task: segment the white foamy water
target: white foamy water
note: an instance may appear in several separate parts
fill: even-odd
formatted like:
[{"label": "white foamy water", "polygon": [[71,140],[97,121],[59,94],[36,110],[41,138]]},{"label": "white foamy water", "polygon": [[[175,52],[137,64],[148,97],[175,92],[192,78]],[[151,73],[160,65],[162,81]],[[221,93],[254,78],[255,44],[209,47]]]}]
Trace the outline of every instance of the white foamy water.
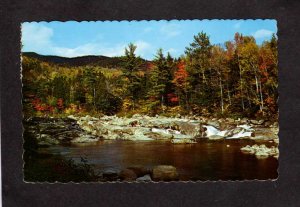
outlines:
[{"label": "white foamy water", "polygon": [[225,135],[227,131],[228,130],[221,131],[216,128],[212,126],[205,125],[203,126],[207,128],[206,134],[207,132],[207,137],[213,136],[216,135],[221,136],[225,136]]},{"label": "white foamy water", "polygon": [[247,132],[244,130],[240,131],[239,133],[232,135],[234,136],[228,137],[226,138],[228,139],[235,139],[245,137],[250,137],[252,132]]}]

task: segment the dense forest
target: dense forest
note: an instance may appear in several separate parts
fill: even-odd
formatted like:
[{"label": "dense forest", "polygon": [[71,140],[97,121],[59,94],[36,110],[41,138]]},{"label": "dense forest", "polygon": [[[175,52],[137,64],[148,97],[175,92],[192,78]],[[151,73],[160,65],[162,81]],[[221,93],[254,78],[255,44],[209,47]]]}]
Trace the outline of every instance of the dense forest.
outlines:
[{"label": "dense forest", "polygon": [[179,114],[226,117],[263,117],[276,118],[278,111],[277,103],[278,95],[277,89],[278,83],[277,68],[277,39],[274,34],[271,39],[259,45],[252,36],[246,36],[236,33],[232,40],[219,45],[211,44],[209,37],[206,33],[202,32],[194,36],[194,40],[186,47],[185,52],[180,58],[174,58],[169,53],[165,55],[163,49],[158,49],[157,53],[151,61],[145,60],[136,55],[136,46],[131,43],[125,48],[124,56],[111,58],[100,56],[91,56],[76,58],[51,57],[22,53],[23,104],[25,116],[62,116],[70,114],[102,114],[128,116],[137,113],[153,115],[160,114],[172,116]]}]

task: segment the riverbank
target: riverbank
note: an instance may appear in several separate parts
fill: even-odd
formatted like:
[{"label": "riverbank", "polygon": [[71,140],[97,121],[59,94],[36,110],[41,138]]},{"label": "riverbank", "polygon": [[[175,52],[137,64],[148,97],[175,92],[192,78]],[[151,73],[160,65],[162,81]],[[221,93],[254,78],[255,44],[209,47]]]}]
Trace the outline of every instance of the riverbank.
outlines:
[{"label": "riverbank", "polygon": [[210,119],[202,117],[172,117],[174,118],[159,116],[152,117],[145,115],[136,114],[131,118],[112,116],[104,116],[97,118],[88,116],[82,117],[69,116],[68,118],[75,120],[80,127],[85,131],[93,135],[103,139],[124,140],[168,140],[175,144],[180,143],[195,143],[200,139],[218,140],[227,139],[242,139],[265,140],[269,140],[278,143],[278,123],[276,122],[272,123],[265,120],[259,120],[239,119],[235,120],[230,118],[224,119],[218,119],[214,118]]},{"label": "riverbank", "polygon": [[235,120],[230,118],[224,119],[211,119],[200,117],[185,118],[177,117],[172,118],[160,116],[153,117],[136,114],[131,118],[112,116],[92,117],[88,115],[84,117],[76,117],[72,115],[67,118],[30,118],[24,121],[26,131],[34,135],[41,145],[56,144],[67,142],[79,143],[90,142],[94,142],[100,139],[111,140],[140,140],[144,141],[155,140],[163,140],[170,141],[175,144],[180,143],[195,143],[200,139],[218,140],[227,139],[238,139],[269,140],[278,143],[278,123],[264,120],[237,119]]},{"label": "riverbank", "polygon": [[[152,117],[145,115],[136,114],[130,118],[124,117],[110,116],[92,117],[88,115],[83,117],[77,117],[72,115],[65,118],[32,118],[28,119],[24,122],[26,132],[36,139],[39,145],[52,145],[70,143],[83,143],[96,142],[100,140],[116,140],[139,141],[152,141],[157,140],[169,142],[176,144],[194,144],[202,140],[217,141],[233,139],[241,139],[261,141],[261,140],[273,143],[276,148],[279,142],[278,135],[278,123],[265,120],[237,119],[225,118],[219,119],[213,118],[211,119],[203,117],[170,117],[158,116]],[[265,147],[260,147],[260,152],[257,150],[247,150],[255,154],[260,153],[264,148],[264,156],[269,149]],[[278,158],[278,148],[275,152],[269,155]],[[244,152],[248,151],[242,150]]]}]

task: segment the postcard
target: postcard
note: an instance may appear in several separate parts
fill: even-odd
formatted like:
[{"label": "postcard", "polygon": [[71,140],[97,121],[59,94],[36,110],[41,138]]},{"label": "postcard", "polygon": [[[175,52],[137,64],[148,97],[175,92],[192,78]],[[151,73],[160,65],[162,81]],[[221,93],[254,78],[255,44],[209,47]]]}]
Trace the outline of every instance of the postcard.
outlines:
[{"label": "postcard", "polygon": [[155,182],[260,180],[277,179],[278,175],[279,140],[278,133],[278,72],[277,29],[276,20],[215,20],[132,21],[58,22],[22,22],[22,50],[21,54],[22,72],[24,163],[24,182],[76,182]]}]

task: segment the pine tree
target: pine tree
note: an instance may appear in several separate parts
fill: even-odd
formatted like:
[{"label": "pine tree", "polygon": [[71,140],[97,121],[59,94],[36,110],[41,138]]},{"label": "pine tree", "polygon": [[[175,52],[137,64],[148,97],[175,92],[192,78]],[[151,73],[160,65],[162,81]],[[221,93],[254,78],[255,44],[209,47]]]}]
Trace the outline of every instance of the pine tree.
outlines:
[{"label": "pine tree", "polygon": [[211,55],[211,46],[209,38],[206,33],[202,32],[195,36],[194,37],[194,41],[190,45],[190,47],[186,47],[185,52],[187,56],[187,69],[189,76],[189,83],[191,87],[190,96],[191,100],[189,101],[193,104],[197,104],[199,106],[203,105],[207,106],[211,103],[209,97],[211,93],[210,82],[210,72],[209,59]]},{"label": "pine tree", "polygon": [[129,83],[128,82],[127,89],[127,94],[129,98],[132,102],[132,106],[135,110],[135,106],[140,94],[141,84],[141,78],[138,73],[138,69],[140,65],[140,61],[138,57],[136,56],[135,52],[137,47],[134,44],[130,43],[126,49],[125,47],[125,66],[124,75],[127,79]]},{"label": "pine tree", "polygon": [[163,54],[162,49],[158,49],[157,53],[153,62],[154,62],[154,66],[151,72],[149,80],[149,86],[150,88],[147,95],[150,100],[151,100],[151,104],[150,108],[153,110],[157,110],[157,107],[160,106],[164,110],[165,103],[167,92],[166,88],[167,89],[168,82],[169,82],[171,77],[170,76],[169,70],[166,59]]}]

